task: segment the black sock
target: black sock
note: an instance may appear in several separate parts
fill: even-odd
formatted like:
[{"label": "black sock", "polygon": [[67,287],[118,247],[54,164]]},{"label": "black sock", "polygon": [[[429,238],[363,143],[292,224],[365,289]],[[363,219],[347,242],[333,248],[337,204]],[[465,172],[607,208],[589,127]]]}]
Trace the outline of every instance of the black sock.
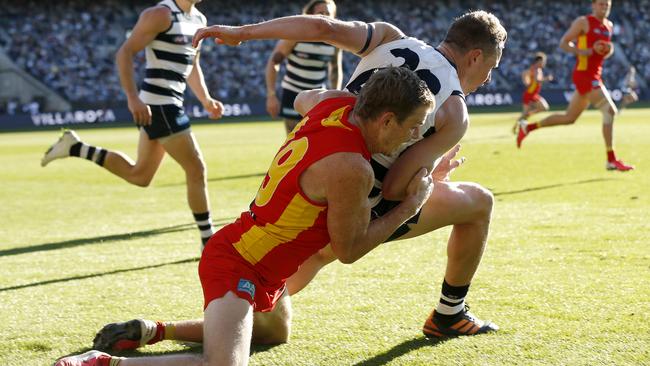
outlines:
[{"label": "black sock", "polygon": [[464,299],[467,294],[470,285],[460,286],[455,286],[449,285],[444,279],[443,281],[441,295],[435,314],[436,318],[442,322],[452,322],[458,315],[464,311],[465,305]]}]

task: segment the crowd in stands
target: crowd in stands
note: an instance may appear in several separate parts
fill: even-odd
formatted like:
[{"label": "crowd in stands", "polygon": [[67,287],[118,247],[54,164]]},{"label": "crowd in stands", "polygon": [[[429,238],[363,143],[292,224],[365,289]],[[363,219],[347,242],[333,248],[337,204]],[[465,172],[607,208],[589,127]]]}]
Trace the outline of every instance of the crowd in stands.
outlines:
[{"label": "crowd in stands", "polygon": [[[55,2],[0,0],[0,24],[0,52],[4,52],[21,68],[71,102],[122,103],[125,99],[121,90],[114,63],[114,53],[137,20],[139,12],[156,2],[139,0],[124,1],[114,0],[59,0]],[[590,2],[518,0],[492,1],[449,0],[433,2],[409,0],[394,1],[380,0],[338,0],[338,15],[342,20],[387,21],[399,26],[406,34],[436,45],[442,40],[452,19],[470,9],[483,9],[493,12],[504,22],[509,36],[500,67],[493,74],[492,82],[481,89],[486,90],[521,90],[520,73],[528,67],[535,52],[544,51],[549,55],[547,71],[556,78],[544,88],[571,88],[571,72],[575,57],[559,50],[557,46],[561,36],[576,16],[590,12]],[[215,97],[227,100],[265,97],[264,70],[267,59],[274,45],[275,41],[252,41],[235,48],[215,45],[205,41],[200,57],[208,86]],[[614,39],[617,46],[615,55],[605,62],[604,79],[609,89],[618,87],[627,70],[628,63],[635,65],[640,79],[650,81],[650,66],[646,61],[650,56],[650,0],[623,0],[614,2],[611,17],[615,24]],[[209,24],[243,24],[299,13],[305,0],[276,2],[253,0],[235,2],[207,0],[197,6],[206,14]],[[345,53],[344,58],[344,81],[352,73],[357,61],[356,56]],[[143,70],[144,52],[138,57],[138,67]]]}]

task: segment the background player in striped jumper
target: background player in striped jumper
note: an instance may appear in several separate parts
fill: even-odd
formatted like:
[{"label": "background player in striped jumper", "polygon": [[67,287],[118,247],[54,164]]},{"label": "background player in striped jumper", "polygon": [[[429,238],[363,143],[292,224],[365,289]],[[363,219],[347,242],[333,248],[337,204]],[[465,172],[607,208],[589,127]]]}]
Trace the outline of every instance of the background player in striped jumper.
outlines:
[{"label": "background player in striped jumper", "polygon": [[533,131],[540,128],[562,125],[573,124],[582,113],[591,104],[602,112],[602,131],[607,153],[606,170],[628,171],[635,168],[617,159],[613,147],[613,130],[614,118],[617,113],[617,109],[601,78],[603,61],[614,53],[614,48],[611,42],[613,23],[607,18],[611,9],[611,0],[592,0],[592,14],[576,18],[560,40],[560,48],[566,52],[576,55],[576,63],[573,73],[573,82],[576,89],[565,112],[551,115],[535,123],[528,123],[524,121],[520,123],[516,141],[517,147],[521,147],[522,141]]},{"label": "background player in striped jumper", "polygon": [[[411,176],[424,166],[433,170],[431,175],[435,182],[432,194],[419,212],[394,231],[387,241],[411,238],[448,226],[454,226],[447,244],[447,263],[438,304],[424,322],[423,333],[429,338],[443,338],[464,335],[474,335],[499,330],[496,324],[476,318],[465,305],[465,298],[486,246],[493,203],[492,193],[474,182],[449,182],[449,175],[463,161],[454,159],[459,149],[457,144],[468,128],[469,120],[464,96],[490,80],[491,70],[498,66],[507,34],[497,17],[484,11],[469,12],[454,20],[441,44],[434,48],[416,39],[407,37],[391,23],[346,22],[324,17],[294,16],[242,27],[214,26],[198,31],[194,41],[211,36],[219,43],[236,45],[243,41],[255,39],[305,39],[328,42],[360,56],[360,61],[346,88],[352,92],[363,91],[363,86],[376,71],[389,66],[403,66],[413,70],[425,82],[434,95],[436,105],[417,135],[393,154],[373,154],[371,164],[375,178],[370,197],[373,218],[380,219],[403,199]],[[94,340],[94,349],[130,349],[168,339],[201,342],[203,320],[167,322],[135,319],[125,322],[108,324],[100,330]],[[293,295],[306,286],[322,267],[337,259],[328,245],[309,258],[287,282],[288,294]]]},{"label": "background player in striped jumper", "polygon": [[95,351],[58,360],[56,366],[204,365],[248,365],[251,340],[273,342],[288,339],[291,325],[291,302],[286,293],[286,280],[311,255],[329,243],[337,258],[346,263],[353,263],[386,240],[406,220],[416,214],[432,192],[433,182],[427,168],[421,168],[410,178],[405,199],[379,219],[371,220],[371,207],[368,196],[373,184],[374,176],[369,160],[372,153],[392,154],[402,144],[417,135],[435,101],[426,84],[412,71],[405,68],[392,67],[378,72],[370,78],[358,98],[346,91],[313,90],[301,92],[295,102],[296,109],[305,116],[288,137],[276,155],[249,209],[234,222],[220,229],[209,241],[202,255],[199,271],[204,297],[203,355],[182,354],[143,358],[120,359]]},{"label": "background player in striped jumper", "polygon": [[[140,16],[130,35],[117,52],[116,59],[120,80],[136,125],[140,128],[136,162],[123,153],[89,145],[82,141],[74,131],[66,130],[58,141],[47,150],[41,162],[42,167],[56,159],[72,156],[88,159],[132,184],[143,187],[149,186],[165,154],[169,154],[185,171],[188,203],[199,229],[203,246],[214,232],[210,214],[205,165],[198,143],[190,128],[189,119],[183,108],[183,94],[187,84],[208,112],[211,119],[218,119],[222,116],[223,104],[211,97],[205,83],[199,60],[199,51],[190,44],[196,30],[206,25],[206,17],[194,6],[202,0],[163,0],[155,6],[145,9]],[[133,60],[135,55],[144,49],[146,57],[146,74],[139,92],[135,82]]]},{"label": "background player in striped jumper", "polygon": [[543,69],[546,65],[547,58],[545,53],[541,52],[536,53],[532,64],[529,69],[524,71],[521,76],[525,89],[522,97],[523,111],[513,126],[512,131],[513,133],[517,133],[517,128],[520,120],[524,122],[532,115],[539,112],[546,111],[549,109],[548,102],[539,94],[541,90],[542,84],[546,81],[552,81],[554,76],[550,75],[545,76]]},{"label": "background player in striped jumper", "polygon": [[[328,75],[331,89],[340,89],[342,82],[342,62],[341,51],[335,47],[325,43],[317,42],[303,42],[284,40],[279,40],[276,45],[270,57],[267,62],[265,75],[267,95],[266,106],[268,112],[274,119],[279,115],[284,118],[286,133],[289,134],[302,117],[294,110],[293,103],[298,93],[303,90],[324,88]],[[312,0],[303,8],[303,14],[312,15],[320,15],[336,18],[336,3],[332,0]],[[282,92],[281,103],[276,94],[276,80],[281,64],[286,59],[286,72],[281,82]]]},{"label": "background player in striped jumper", "polygon": [[636,68],[631,64],[624,78],[622,84],[622,88],[623,96],[620,105],[621,110],[625,108],[630,104],[638,101],[638,96],[636,90],[638,88],[638,84],[636,78]]}]

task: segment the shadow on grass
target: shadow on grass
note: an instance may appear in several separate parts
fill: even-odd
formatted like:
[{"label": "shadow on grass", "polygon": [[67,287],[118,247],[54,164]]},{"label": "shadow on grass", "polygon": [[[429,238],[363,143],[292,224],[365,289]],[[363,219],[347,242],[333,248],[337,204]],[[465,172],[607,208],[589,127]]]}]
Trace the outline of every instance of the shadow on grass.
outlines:
[{"label": "shadow on grass", "polygon": [[[229,176],[223,177],[208,178],[207,180],[208,182],[212,182],[232,180],[249,178],[256,177],[264,177],[266,174],[266,172],[261,172],[259,173],[254,173],[242,175]],[[177,186],[186,185],[185,181],[180,183],[173,183],[157,185],[157,187],[170,187]]]},{"label": "shadow on grass", "polygon": [[[201,343],[183,342],[177,342],[175,343],[182,346],[185,348],[178,350],[165,351],[143,352],[137,349],[136,350],[122,351],[104,351],[114,356],[132,358],[154,357],[161,356],[166,356],[184,354],[202,355],[203,351],[203,347]],[[265,352],[277,346],[278,345],[251,345],[250,355],[252,355],[258,352]],[[91,348],[82,348],[60,357],[64,357],[81,354],[91,350]]]},{"label": "shadow on grass", "polygon": [[[34,252],[54,250],[98,243],[105,243],[123,240],[129,240],[158,235],[189,230],[196,227],[194,223],[182,224],[166,227],[127,233],[102,236],[89,238],[76,239],[58,242],[40,244],[32,246],[22,247],[0,250],[0,257],[15,255]],[[214,225],[230,222],[236,218],[224,218],[213,221]]]},{"label": "shadow on grass", "polygon": [[355,364],[352,366],[370,366],[386,364],[406,354],[424,347],[431,346],[435,346],[449,340],[447,339],[443,339],[439,340],[435,339],[429,339],[425,337],[418,337],[403,342],[395,346],[391,349],[385,352]]},{"label": "shadow on grass", "polygon": [[109,275],[143,270],[162,267],[172,265],[182,264],[194,262],[198,262],[199,258],[191,258],[175,261],[156,264],[147,266],[130,268],[89,274],[42,281],[19,285],[0,288],[0,292],[15,290],[26,288],[52,284],[57,283],[80,280],[91,278],[101,277]]},{"label": "shadow on grass", "polygon": [[572,182],[554,184],[536,187],[532,187],[518,190],[499,192],[494,192],[493,194],[495,197],[509,195],[524,193],[549,189],[567,186],[593,183],[605,181],[617,180],[613,178],[596,178],[594,179],[590,179]]}]

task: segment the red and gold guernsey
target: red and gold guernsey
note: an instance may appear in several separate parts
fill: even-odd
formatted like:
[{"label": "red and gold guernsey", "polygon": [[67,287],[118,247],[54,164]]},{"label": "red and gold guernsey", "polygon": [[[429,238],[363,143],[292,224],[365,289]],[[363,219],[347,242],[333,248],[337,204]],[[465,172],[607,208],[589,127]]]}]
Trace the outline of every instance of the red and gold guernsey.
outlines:
[{"label": "red and gold guernsey", "polygon": [[538,74],[539,66],[535,65],[532,65],[529,69],[529,73],[530,83],[526,90],[526,93],[530,95],[534,95],[539,94],[539,93],[541,89],[541,84],[538,80]]},{"label": "red and gold guernsey", "polygon": [[[601,22],[599,19],[592,15],[586,15],[589,25],[589,29],[587,33],[579,36],[577,42],[577,49],[592,49],[594,44],[598,41],[602,41],[611,42],[612,30],[609,24]],[[600,80],[601,78],[604,55],[594,52],[589,56],[578,55],[576,64],[574,68],[574,80],[578,78],[583,79],[596,80]]]},{"label": "red and gold guernsey", "polygon": [[251,203],[249,211],[242,213],[238,220],[220,230],[245,261],[249,263],[266,283],[283,281],[295,272],[305,260],[329,243],[329,236],[327,228],[327,205],[309,199],[300,188],[299,179],[301,175],[309,166],[327,156],[340,152],[353,152],[361,154],[369,161],[370,155],[359,129],[348,121],[348,116],[354,107],[357,98],[345,97],[324,100],[312,109],[301,121],[289,136],[275,157],[259,189],[255,200]]}]

